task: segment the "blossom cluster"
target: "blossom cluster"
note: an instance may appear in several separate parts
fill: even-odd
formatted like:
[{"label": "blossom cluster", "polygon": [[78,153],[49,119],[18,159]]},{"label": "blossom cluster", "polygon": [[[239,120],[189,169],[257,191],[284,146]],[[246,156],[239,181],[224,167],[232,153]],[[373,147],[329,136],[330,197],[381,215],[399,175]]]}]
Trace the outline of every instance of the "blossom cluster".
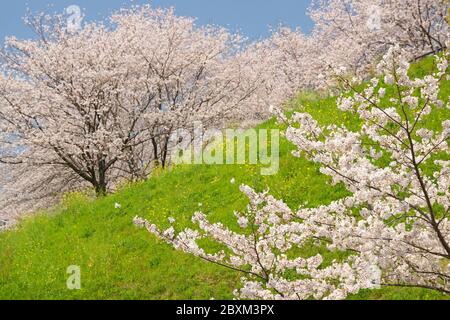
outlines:
[{"label": "blossom cluster", "polygon": [[[205,128],[221,128],[231,121],[268,116],[269,104],[280,104],[283,97],[266,84],[266,70],[262,51],[246,49],[245,39],[222,28],[214,26],[197,27],[194,19],[176,16],[173,9],[163,10],[144,5],[116,12],[105,23],[89,23],[76,32],[69,32],[62,16],[29,16],[26,21],[37,33],[39,39],[23,41],[12,37],[7,39],[5,49],[0,52],[0,161],[3,167],[1,202],[3,211],[22,213],[52,203],[64,192],[91,186],[101,196],[125,180],[145,179],[154,166],[165,166],[170,162],[171,134],[180,129],[189,129],[194,122],[201,122]],[[258,116],[257,108],[262,110]]]},{"label": "blossom cluster", "polygon": [[349,77],[357,76],[365,80],[368,73],[372,72],[375,65],[387,52],[391,46],[397,45],[408,52],[412,59],[419,59],[427,55],[436,53],[446,48],[450,30],[446,18],[448,11],[448,6],[444,1],[431,0],[315,0],[309,10],[309,15],[314,22],[314,27],[308,36],[300,30],[292,30],[286,27],[282,27],[274,32],[271,37],[265,43],[276,51],[273,63],[278,66],[275,73],[282,81],[285,91],[294,94],[301,90],[326,88],[334,84],[330,76],[338,71]]},{"label": "blossom cluster", "polygon": [[[175,16],[173,10],[154,9],[147,5],[119,10],[106,21],[75,26],[62,15],[51,16],[44,14],[26,17],[25,21],[37,34],[37,40],[21,40],[11,37],[6,40],[6,48],[0,51],[0,160],[4,176],[0,178],[5,191],[0,194],[2,210],[11,214],[35,209],[53,203],[62,192],[92,187],[98,195],[103,195],[125,180],[145,179],[155,166],[167,167],[174,142],[170,140],[172,132],[190,127],[197,120],[206,126],[221,129],[230,123],[266,120],[270,115],[270,105],[282,105],[301,90],[324,88],[330,84],[330,72],[339,71],[342,76],[365,74],[393,43],[410,52],[411,59],[446,49],[449,29],[445,19],[447,8],[445,1],[435,0],[345,0],[320,0],[313,3],[309,13],[316,25],[310,35],[283,27],[274,30],[268,39],[253,42],[217,26],[197,26],[193,18]],[[409,102],[414,105],[418,100],[412,96]],[[394,79],[387,76],[386,83],[392,83]]]},{"label": "blossom cluster", "polygon": [[[308,113],[297,113],[290,120],[283,116],[282,120],[290,122],[285,136],[296,146],[295,156],[302,157],[320,165],[322,173],[331,177],[332,183],[345,185],[351,195],[326,205],[312,208],[304,207],[294,210],[265,192],[259,194],[246,185],[240,189],[251,200],[246,213],[234,213],[242,232],[235,232],[220,223],[211,224],[203,213],[197,212],[192,219],[199,229],[186,229],[177,233],[174,226],[164,231],[142,218],[136,218],[134,222],[180,250],[189,253],[211,262],[243,273],[242,287],[235,292],[239,299],[342,299],[361,290],[389,286],[428,288],[450,294],[450,220],[450,162],[448,158],[448,141],[450,137],[450,120],[444,120],[439,130],[428,129],[425,124],[428,114],[439,109],[449,110],[448,98],[440,99],[440,86],[448,77],[449,53],[436,57],[438,71],[422,78],[410,78],[409,73],[409,54],[396,45],[389,50],[377,67],[382,81],[374,77],[361,91],[343,76],[340,80],[351,91],[338,100],[340,110],[354,113],[362,122],[360,130],[352,131],[342,126],[332,125],[324,128]],[[326,247],[329,252],[339,252],[339,258],[328,262],[323,255],[305,256],[296,254],[296,249],[307,246]],[[199,245],[199,240],[206,238],[218,242],[227,248],[214,254],[207,253]]]}]

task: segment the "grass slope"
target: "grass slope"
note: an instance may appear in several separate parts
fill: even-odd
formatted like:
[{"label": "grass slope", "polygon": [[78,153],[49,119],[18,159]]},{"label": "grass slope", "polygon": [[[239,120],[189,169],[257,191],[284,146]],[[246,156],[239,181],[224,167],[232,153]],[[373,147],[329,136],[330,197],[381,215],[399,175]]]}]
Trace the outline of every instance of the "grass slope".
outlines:
[{"label": "grass slope", "polygon": [[[125,187],[115,194],[98,200],[93,200],[78,194],[68,196],[60,207],[27,219],[15,230],[0,234],[0,299],[211,299],[231,299],[233,289],[239,286],[239,274],[205,262],[172,249],[144,231],[136,229],[132,223],[133,216],[140,215],[166,227],[168,217],[176,218],[178,227],[191,226],[190,219],[193,213],[201,209],[214,221],[219,221],[233,228],[237,227],[233,214],[233,210],[244,210],[248,202],[238,189],[239,184],[247,184],[254,187],[259,191],[269,188],[274,196],[285,200],[293,209],[306,202],[311,206],[326,204],[348,194],[342,186],[330,186],[328,178],[320,174],[317,166],[303,159],[297,159],[289,155],[294,146],[282,138],[280,149],[280,172],[274,176],[260,176],[260,167],[247,165],[209,166],[179,166],[165,172],[156,172],[149,181]],[[319,99],[313,96],[302,95],[298,102],[322,124],[337,122],[356,128],[359,124],[353,117],[336,109],[335,98]],[[428,290],[388,288],[374,291],[364,291],[350,299],[444,299],[443,295]],[[66,268],[71,265],[81,266],[82,290],[71,291],[66,288]],[[429,127],[438,128],[440,119],[449,118],[448,110],[433,114],[428,123]],[[419,75],[432,67],[432,60],[428,59],[415,67],[414,72]],[[316,252],[309,247],[302,252],[306,257]],[[260,127],[276,128],[275,122],[271,121]],[[442,93],[444,97],[448,97],[450,87],[446,85]],[[115,202],[122,204],[122,209],[115,209]],[[235,184],[229,183],[232,178],[236,180]]]}]

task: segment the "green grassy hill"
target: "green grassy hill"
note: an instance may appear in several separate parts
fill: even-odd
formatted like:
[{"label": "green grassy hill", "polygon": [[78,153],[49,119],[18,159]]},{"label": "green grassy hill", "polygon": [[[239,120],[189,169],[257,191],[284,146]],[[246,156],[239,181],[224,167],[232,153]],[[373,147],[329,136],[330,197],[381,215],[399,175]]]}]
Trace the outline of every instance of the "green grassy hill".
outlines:
[{"label": "green grassy hill", "polygon": [[[200,210],[209,215],[211,220],[222,222],[231,227],[237,227],[233,210],[244,210],[248,201],[239,191],[239,184],[247,184],[261,191],[269,187],[274,196],[282,199],[294,209],[306,201],[311,206],[326,204],[345,195],[346,191],[342,186],[330,187],[328,178],[320,174],[317,166],[303,159],[294,158],[290,153],[294,148],[290,143],[282,139],[280,147],[280,172],[274,176],[260,176],[260,167],[247,165],[205,166],[179,166],[163,172],[155,172],[148,181],[125,187],[115,194],[98,200],[93,200],[79,194],[67,196],[60,207],[24,220],[16,229],[0,234],[0,299],[231,299],[233,289],[239,286],[240,274],[202,261],[194,257],[178,252],[159,241],[144,230],[136,229],[131,220],[137,215],[150,219],[163,227],[168,225],[168,217],[176,218],[178,227],[188,226],[193,212]],[[336,109],[335,98],[320,99],[312,95],[302,95],[297,102],[323,124],[335,122],[344,123],[351,127],[358,127],[358,122],[351,116]],[[364,291],[351,299],[444,299],[443,294],[420,289],[402,289],[390,288],[374,291]],[[66,268],[71,265],[81,266],[82,290],[71,291],[66,288]],[[431,115],[428,125],[436,129],[441,119],[449,118],[448,109]],[[425,73],[432,67],[432,59],[427,59],[412,70],[417,74]],[[449,97],[450,87],[446,84],[442,91],[443,97]],[[273,120],[260,126],[266,128],[277,128]],[[121,203],[122,209],[116,209],[114,203]],[[306,247],[302,254],[313,254]],[[229,182],[234,177],[236,184]]]}]

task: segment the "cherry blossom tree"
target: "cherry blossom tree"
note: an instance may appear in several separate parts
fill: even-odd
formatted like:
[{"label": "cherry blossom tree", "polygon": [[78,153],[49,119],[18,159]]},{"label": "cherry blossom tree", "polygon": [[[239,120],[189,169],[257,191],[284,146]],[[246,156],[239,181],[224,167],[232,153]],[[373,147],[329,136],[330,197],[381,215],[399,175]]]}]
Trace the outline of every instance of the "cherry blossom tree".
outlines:
[{"label": "cherry blossom tree", "polygon": [[[206,126],[220,126],[231,120],[253,115],[249,110],[262,100],[257,95],[265,79],[263,65],[254,63],[259,57],[251,50],[245,50],[245,39],[215,26],[196,27],[194,19],[176,16],[172,10],[153,9],[149,5],[118,11],[105,23],[89,23],[79,30],[68,29],[64,16],[37,15],[27,18],[27,22],[39,36],[37,40],[18,40],[12,37],[6,40],[6,49],[1,52],[0,115],[1,148],[18,151],[1,153],[0,160],[5,167],[4,190],[0,195],[18,210],[17,203],[30,198],[36,199],[32,205],[45,204],[59,192],[92,186],[98,195],[104,194],[124,179],[144,179],[154,165],[167,166],[169,139],[174,130],[187,127],[195,121],[202,121]],[[269,98],[262,106],[270,104]]]},{"label": "cherry blossom tree", "polygon": [[433,53],[438,52],[447,47],[446,41],[449,37],[449,28],[446,19],[448,7],[444,1],[438,0],[392,0],[388,1],[356,0],[319,0],[313,2],[308,13],[316,25],[308,36],[299,29],[292,30],[284,26],[274,30],[270,38],[262,41],[262,45],[270,48],[268,58],[272,59],[270,66],[277,66],[271,71],[278,91],[283,93],[286,100],[301,91],[310,90],[320,90],[334,88],[335,84],[332,80],[332,75],[338,71],[352,77],[356,76],[366,80],[373,72],[375,66],[392,45],[398,45],[411,54],[411,59],[416,60]]},{"label": "cherry blossom tree", "polygon": [[[170,228],[164,231],[145,219],[136,217],[134,222],[180,250],[192,254],[205,260],[243,273],[242,288],[235,291],[236,297],[248,299],[342,299],[363,289],[372,289],[382,286],[415,287],[433,289],[450,295],[450,223],[449,219],[450,201],[450,162],[448,156],[448,140],[450,136],[450,121],[444,118],[439,128],[433,131],[426,126],[428,115],[440,109],[448,114],[448,97],[441,101],[440,87],[449,77],[448,69],[449,53],[437,58],[437,71],[422,78],[412,78],[408,75],[410,55],[398,46],[394,46],[384,56],[377,69],[383,79],[374,78],[361,90],[345,77],[337,76],[351,93],[342,95],[337,104],[341,110],[354,113],[361,121],[360,130],[352,131],[342,126],[332,125],[323,128],[308,113],[297,113],[289,120],[280,113],[280,119],[288,122],[287,138],[297,146],[294,156],[304,157],[321,166],[321,172],[331,177],[333,184],[343,184],[352,195],[313,209],[306,206],[293,210],[267,193],[258,193],[247,186],[242,186],[240,190],[250,198],[250,205],[245,213],[235,213],[241,232],[236,232],[219,223],[212,224],[202,212],[196,213],[192,220],[199,228],[177,232],[172,218]],[[328,262],[321,253],[313,256],[299,256],[294,249],[312,245],[318,248],[326,246],[330,253],[339,252],[339,258]],[[214,253],[208,253],[198,244],[204,238],[220,243],[227,249]]]},{"label": "cherry blossom tree", "polygon": [[316,0],[310,8],[310,15],[315,23],[313,35],[319,42],[324,53],[322,60],[334,67],[345,67],[350,71],[360,70],[364,72],[383,56],[391,46],[398,45],[409,52],[416,59],[439,51],[446,47],[446,42],[449,35],[449,28],[445,19],[447,14],[448,4],[441,0],[348,0]]},{"label": "cherry blossom tree", "polygon": [[293,95],[297,94],[299,90],[314,90],[322,87],[324,82],[324,69],[320,58],[323,54],[322,50],[323,45],[317,41],[314,37],[306,35],[299,29],[295,30],[285,27],[281,27],[272,32],[272,36],[263,43],[274,52],[268,57],[273,60],[271,64],[276,67],[272,74],[277,78],[278,89],[284,93],[285,99]]}]

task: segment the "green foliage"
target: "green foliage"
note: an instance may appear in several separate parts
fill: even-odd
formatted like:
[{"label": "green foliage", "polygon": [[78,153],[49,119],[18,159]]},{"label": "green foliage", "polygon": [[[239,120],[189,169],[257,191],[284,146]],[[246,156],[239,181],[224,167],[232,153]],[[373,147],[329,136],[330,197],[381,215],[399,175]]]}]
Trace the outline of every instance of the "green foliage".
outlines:
[{"label": "green foliage", "polygon": [[[113,195],[95,201],[82,194],[69,194],[59,208],[26,219],[14,230],[0,234],[0,299],[211,299],[230,299],[234,288],[238,287],[240,274],[176,251],[144,231],[134,227],[132,220],[137,214],[167,228],[169,216],[175,218],[177,228],[192,226],[190,219],[195,211],[202,210],[213,221],[221,222],[233,228],[238,228],[233,214],[233,210],[244,210],[249,201],[238,191],[239,184],[247,184],[259,191],[269,188],[274,196],[282,199],[294,209],[303,204],[314,206],[330,203],[348,193],[342,186],[331,186],[327,177],[320,174],[317,166],[303,159],[296,159],[290,154],[294,147],[284,139],[280,140],[280,170],[276,176],[260,176],[260,167],[248,165],[200,166],[178,166],[164,172],[155,172],[148,181],[124,187]],[[310,113],[322,124],[338,123],[357,129],[358,121],[352,116],[336,109],[336,98],[322,98],[310,93],[298,97],[297,107]],[[375,291],[364,291],[351,299],[446,299],[442,294],[420,289],[383,288]],[[81,291],[71,291],[66,288],[67,268],[71,265],[81,266]],[[448,109],[431,115],[428,125],[435,129],[443,118],[449,118]],[[421,64],[412,68],[412,72],[418,75],[432,67],[432,59],[425,59]],[[278,128],[273,120],[259,126],[263,128]],[[314,248],[303,248],[301,255],[312,256]],[[444,96],[449,94],[450,86],[446,85],[443,89]],[[120,203],[122,207],[116,210],[115,203]],[[236,183],[229,182],[234,178]]]}]

